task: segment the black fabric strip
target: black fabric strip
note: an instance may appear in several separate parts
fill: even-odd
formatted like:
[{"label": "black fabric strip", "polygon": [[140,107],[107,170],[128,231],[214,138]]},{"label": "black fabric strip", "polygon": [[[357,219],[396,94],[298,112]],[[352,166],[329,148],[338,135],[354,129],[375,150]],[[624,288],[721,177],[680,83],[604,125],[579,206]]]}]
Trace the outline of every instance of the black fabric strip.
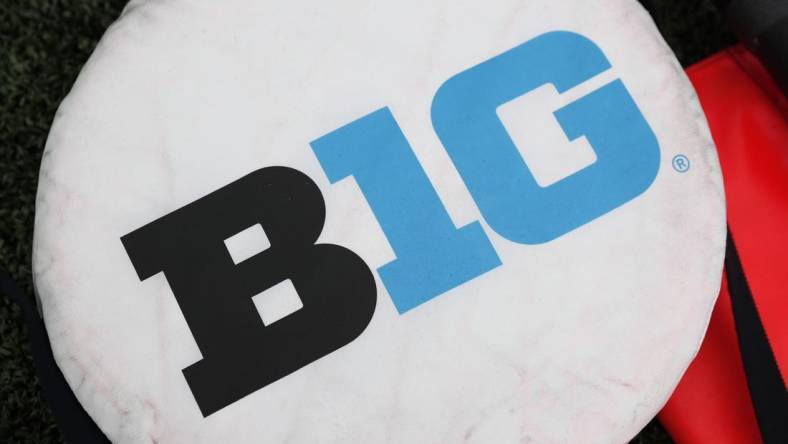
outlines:
[{"label": "black fabric strip", "polygon": [[725,262],[729,289],[741,356],[750,394],[761,435],[765,444],[788,444],[788,393],[759,315],[742,267],[732,236],[729,230]]},{"label": "black fabric strip", "polygon": [[769,71],[786,96],[788,98],[788,13],[783,18],[767,29],[758,37],[758,45],[756,49],[756,53]]},{"label": "black fabric strip", "polygon": [[781,0],[732,0],[727,4],[726,14],[733,29],[742,41],[746,42],[750,42],[758,38],[761,34],[780,20],[788,15],[788,2]]},{"label": "black fabric strip", "polygon": [[38,313],[34,304],[30,298],[22,292],[7,272],[0,267],[0,292],[6,295],[22,309],[28,329],[28,335],[39,380],[43,394],[49,402],[64,439],[70,443],[102,444],[110,442],[108,440],[78,402],[55,362],[44,324]]}]

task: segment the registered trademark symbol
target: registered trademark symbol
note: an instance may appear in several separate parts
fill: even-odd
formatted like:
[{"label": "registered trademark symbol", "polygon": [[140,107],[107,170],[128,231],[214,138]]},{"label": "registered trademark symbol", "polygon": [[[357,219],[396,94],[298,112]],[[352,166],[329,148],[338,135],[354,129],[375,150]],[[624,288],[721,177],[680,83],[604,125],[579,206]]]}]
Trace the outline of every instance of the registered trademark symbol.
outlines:
[{"label": "registered trademark symbol", "polygon": [[689,170],[690,166],[690,161],[686,156],[682,154],[677,154],[679,155],[674,156],[672,160],[672,164],[674,169],[678,172],[683,173]]}]

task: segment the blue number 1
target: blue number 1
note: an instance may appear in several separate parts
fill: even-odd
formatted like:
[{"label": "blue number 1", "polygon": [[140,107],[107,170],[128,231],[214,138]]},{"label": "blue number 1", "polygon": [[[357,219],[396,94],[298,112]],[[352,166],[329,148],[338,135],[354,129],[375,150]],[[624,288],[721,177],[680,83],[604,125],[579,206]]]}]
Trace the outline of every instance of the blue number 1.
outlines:
[{"label": "blue number 1", "polygon": [[403,313],[502,264],[478,221],[457,229],[454,225],[430,181],[414,154],[408,142],[388,108],[382,108],[342,127],[312,142],[311,146],[332,184],[348,176],[353,176],[375,215],[396,255],[396,259],[377,269],[399,313]]}]

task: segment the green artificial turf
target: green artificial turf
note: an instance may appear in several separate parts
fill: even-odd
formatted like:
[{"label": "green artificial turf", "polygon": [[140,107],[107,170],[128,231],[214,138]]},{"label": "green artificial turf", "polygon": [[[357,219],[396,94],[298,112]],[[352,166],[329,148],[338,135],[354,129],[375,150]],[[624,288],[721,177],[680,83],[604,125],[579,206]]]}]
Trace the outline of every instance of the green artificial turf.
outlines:
[{"label": "green artificial turf", "polygon": [[[8,270],[29,297],[33,297],[30,265],[35,196],[39,163],[49,127],[59,103],[67,93],[80,69],[106,28],[120,13],[125,0],[0,0],[0,266]],[[20,310],[3,295],[0,299],[0,443],[40,443],[61,442],[62,438],[46,403],[41,396]],[[734,42],[709,0],[642,0],[649,9],[681,62],[686,66]],[[641,444],[672,443],[658,423],[653,422],[632,441]]]}]

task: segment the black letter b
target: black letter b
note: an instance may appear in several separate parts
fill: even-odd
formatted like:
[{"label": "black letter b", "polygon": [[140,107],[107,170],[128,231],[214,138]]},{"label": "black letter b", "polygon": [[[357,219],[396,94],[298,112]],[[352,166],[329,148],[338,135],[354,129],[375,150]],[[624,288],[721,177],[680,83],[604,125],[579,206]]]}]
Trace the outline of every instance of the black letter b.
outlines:
[{"label": "black letter b", "polygon": [[[160,272],[164,273],[203,357],[200,361],[184,369],[183,373],[203,415],[207,416],[353,341],[369,325],[376,303],[376,289],[373,275],[361,258],[348,249],[333,244],[315,244],[325,221],[325,205],[320,191],[310,178],[296,170],[284,167],[271,167],[258,170],[208,195],[123,236],[121,240],[141,280]],[[251,297],[289,278],[302,301],[304,307],[266,327],[255,308]],[[268,249],[237,264],[233,262],[223,240],[259,222],[271,243]]]}]

